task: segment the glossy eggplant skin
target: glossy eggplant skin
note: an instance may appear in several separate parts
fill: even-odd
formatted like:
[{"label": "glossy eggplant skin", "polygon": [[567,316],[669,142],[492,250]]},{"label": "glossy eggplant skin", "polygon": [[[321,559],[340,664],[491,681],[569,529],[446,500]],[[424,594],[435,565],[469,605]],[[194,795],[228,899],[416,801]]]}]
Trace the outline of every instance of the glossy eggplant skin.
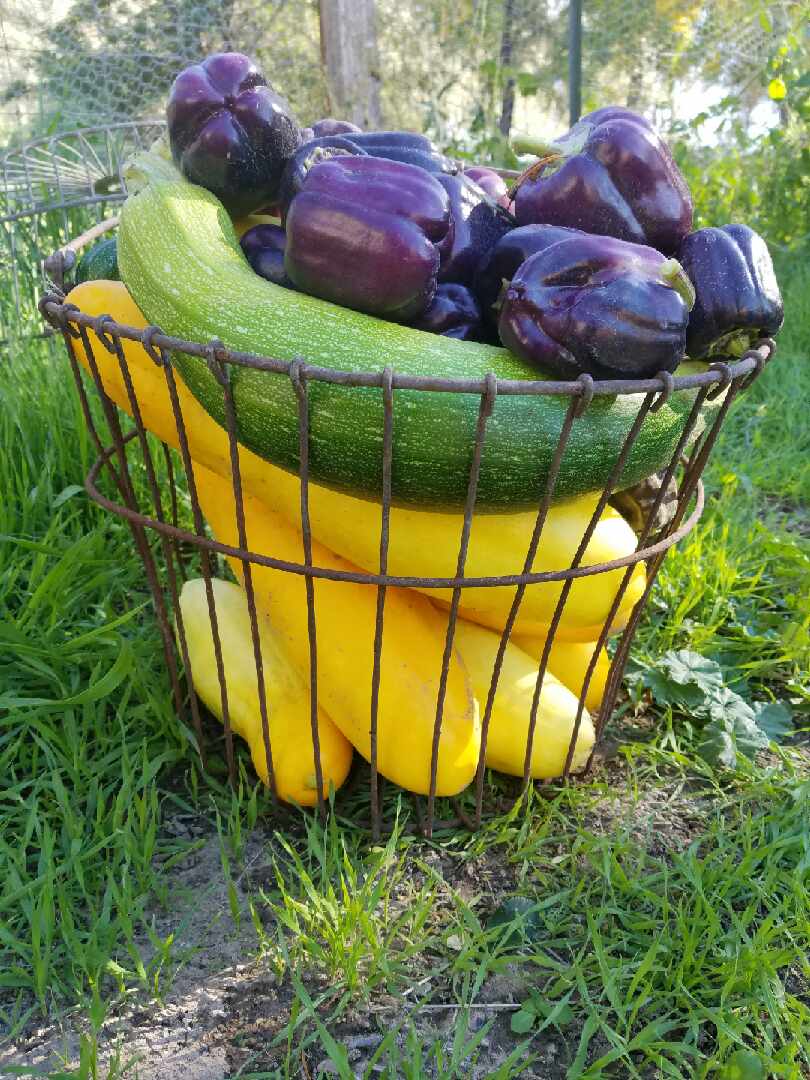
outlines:
[{"label": "glossy eggplant skin", "polygon": [[309,169],[300,193],[291,201],[286,218],[287,242],[284,271],[301,290],[340,305],[398,322],[417,318],[429,305],[435,295],[440,258],[438,246],[451,226],[448,195],[435,178],[416,166],[373,157],[346,155],[324,161]]},{"label": "glossy eggplant skin", "polygon": [[313,123],[311,129],[315,138],[324,136],[337,135],[353,133],[359,133],[363,130],[358,126],[351,122],[332,118],[323,118]]},{"label": "glossy eggplant skin", "polygon": [[365,156],[366,152],[345,136],[338,134],[316,137],[300,145],[287,161],[279,186],[278,202],[281,221],[285,222],[287,210],[292,200],[302,188],[309,169],[318,163],[334,157],[348,155]]},{"label": "glossy eggplant skin", "polygon": [[499,239],[479,261],[473,280],[473,289],[480,305],[485,323],[497,327],[499,316],[498,302],[505,285],[509,283],[523,262],[531,256],[551,245],[571,236],[585,235],[579,230],[549,225],[528,225],[514,228]]},{"label": "glossy eggplant skin", "polygon": [[286,232],[281,226],[270,224],[260,224],[250,229],[241,236],[240,245],[254,272],[275,284],[294,289],[295,286],[284,270],[284,256],[286,245]]},{"label": "glossy eggplant skin", "polygon": [[500,341],[519,356],[559,378],[574,379],[584,372],[603,379],[651,377],[662,371],[672,372],[684,358],[691,288],[680,265],[651,248],[605,237],[581,235],[559,241],[527,259],[514,275],[506,293],[499,320]]},{"label": "glossy eggplant skin", "polygon": [[257,67],[248,57],[238,53],[217,53],[181,72],[172,84],[167,110],[170,147],[175,164],[189,180],[206,188],[216,195],[233,216],[243,216],[275,200],[286,161],[300,143],[300,130],[286,102],[270,87]]},{"label": "glossy eggplant skin", "polygon": [[439,282],[451,282],[471,286],[476,269],[483,256],[507,233],[514,227],[514,220],[511,215],[490,198],[478,185],[464,174],[436,176],[438,181],[448,193],[451,217],[451,228],[447,236],[440,246],[441,263]]},{"label": "glossy eggplant skin", "polygon": [[480,308],[472,291],[463,285],[455,283],[446,283],[438,285],[434,298],[424,313],[410,324],[415,328],[438,334],[463,340],[481,341],[483,330]]},{"label": "glossy eggplant skin", "polygon": [[527,169],[515,192],[514,211],[519,226],[534,223],[557,224],[653,247],[666,254],[674,254],[691,228],[693,207],[689,190],[667,146],[646,120],[628,110],[610,106],[583,117],[565,136],[548,146],[534,168]]},{"label": "glossy eggplant skin", "polygon": [[715,228],[705,228],[692,233],[684,240],[678,253],[678,259],[695,287],[696,300],[689,319],[686,342],[687,353],[693,360],[720,354],[739,355],[762,336],[774,336],[782,326],[784,314],[783,303],[767,245],[761,236],[745,225],[734,224]]}]

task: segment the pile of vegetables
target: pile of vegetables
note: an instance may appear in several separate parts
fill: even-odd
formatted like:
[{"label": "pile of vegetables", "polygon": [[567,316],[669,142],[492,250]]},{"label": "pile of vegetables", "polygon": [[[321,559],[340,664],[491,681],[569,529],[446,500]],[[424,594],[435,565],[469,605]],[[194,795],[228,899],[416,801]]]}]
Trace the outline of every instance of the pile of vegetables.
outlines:
[{"label": "pile of vegetables", "polygon": [[[602,109],[585,117],[558,141],[523,145],[538,155],[509,191],[497,171],[454,164],[420,134],[364,131],[330,118],[303,129],[248,57],[226,52],[184,70],[173,83],[168,103],[168,142],[136,158],[130,170],[118,238],[86,253],[68,300],[87,313],[201,342],[216,338],[232,349],[352,371],[479,379],[630,378],[703,370],[707,358],[736,353],[782,324],[782,306],[766,246],[742,224],[692,231],[691,197],[666,145],[644,119],[623,108]],[[179,602],[195,689],[214,714],[223,715],[208,602],[215,602],[232,729],[248,742],[258,775],[268,782],[267,746],[279,797],[307,806],[319,798],[309,698],[310,657],[304,577],[254,564],[263,684],[259,682],[245,594],[229,582],[186,582]],[[487,733],[485,761],[499,771],[522,776],[531,716],[538,715],[529,775],[554,777],[588,758],[610,661],[596,645],[626,571],[622,569],[573,580],[550,646],[546,644],[563,583],[535,583],[527,587],[505,652]],[[479,397],[399,388],[395,394],[388,573],[429,578],[455,576]],[[379,571],[383,395],[308,379],[309,503],[315,565],[343,571]],[[482,577],[521,573],[569,399],[563,395],[498,395],[487,427],[465,574]],[[387,589],[378,700],[377,765],[383,775],[418,794],[429,792],[436,707],[451,590]],[[248,549],[301,563],[298,396],[287,374],[238,365],[231,369]],[[366,586],[319,577],[315,582],[321,792],[344,782],[354,750],[371,759],[370,708],[378,595]],[[455,795],[473,780],[482,742],[481,718],[515,587],[465,587],[446,684],[435,792]],[[532,570],[570,567],[642,400],[640,395],[597,396],[572,429]],[[205,360],[179,353],[172,357],[199,502],[217,540],[240,547],[222,384]],[[645,419],[618,485],[623,490],[649,478],[671,460],[697,392],[681,388]],[[162,440],[178,449],[176,424],[165,378],[137,342],[121,341],[143,424]],[[585,566],[630,556],[638,538],[625,517],[608,504],[580,558]],[[96,370],[110,399],[133,411],[117,357],[95,348]],[[646,587],[643,564],[635,564],[609,630],[621,630]],[[718,400],[705,402],[693,439],[710,419]],[[548,669],[534,702],[540,656],[548,652]],[[240,560],[229,560],[238,581],[245,571]]]}]

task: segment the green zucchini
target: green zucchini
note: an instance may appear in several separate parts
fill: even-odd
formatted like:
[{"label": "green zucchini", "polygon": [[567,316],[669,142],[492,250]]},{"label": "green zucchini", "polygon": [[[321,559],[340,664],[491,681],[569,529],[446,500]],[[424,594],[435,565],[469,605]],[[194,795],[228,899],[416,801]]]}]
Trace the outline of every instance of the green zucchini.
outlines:
[{"label": "green zucchini", "polygon": [[117,242],[115,237],[109,237],[100,241],[83,253],[76,266],[75,277],[76,284],[92,280],[121,280],[117,262]]},{"label": "green zucchini", "polygon": [[[135,160],[127,178],[130,194],[121,213],[118,256],[122,277],[145,317],[171,335],[204,343],[215,337],[232,349],[345,370],[380,372],[387,364],[400,374],[482,378],[491,371],[500,379],[538,379],[538,373],[504,349],[446,338],[391,323],[271,284],[252,271],[242,253],[226,210],[211,193],[186,181],[162,154],[153,150]],[[392,491],[395,504],[459,510],[465,502],[480,399],[474,394],[397,390],[394,396]],[[513,510],[537,506],[570,399],[560,396],[500,396],[487,426],[476,504],[480,511]],[[312,480],[365,498],[379,498],[382,487],[383,404],[380,389],[347,387],[309,380],[309,470]],[[278,466],[297,472],[299,461],[298,406],[288,375],[231,365],[238,438],[244,445]],[[603,488],[644,396],[595,397],[583,417],[575,422],[554,493],[559,500]],[[671,458],[697,391],[681,390],[658,411],[647,415],[618,486],[628,487],[661,469]],[[223,390],[203,360],[178,353],[174,360],[189,388],[214,418],[225,423]]]}]

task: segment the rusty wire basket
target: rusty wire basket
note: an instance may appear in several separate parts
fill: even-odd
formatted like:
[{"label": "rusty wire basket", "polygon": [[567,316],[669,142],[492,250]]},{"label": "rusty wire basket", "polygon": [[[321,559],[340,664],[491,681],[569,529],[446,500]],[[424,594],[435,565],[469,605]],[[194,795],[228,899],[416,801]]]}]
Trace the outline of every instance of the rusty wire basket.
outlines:
[{"label": "rusty wire basket", "polygon": [[[377,768],[379,687],[387,589],[452,590],[443,654],[435,656],[438,677],[428,797],[414,795],[416,828],[428,836],[438,827],[477,827],[491,810],[502,811],[524,796],[532,782],[529,775],[533,742],[544,738],[537,707],[550,652],[572,585],[579,578],[625,569],[585,677],[561,779],[569,778],[589,683],[636,564],[646,562],[647,583],[615,645],[601,706],[594,720],[595,744],[581,773],[589,769],[604,729],[614,710],[632,640],[666,552],[692,529],[703,511],[701,473],[734,398],[756,378],[774,353],[773,341],[763,340],[738,360],[716,361],[704,372],[678,377],[665,374],[650,379],[597,382],[585,375],[575,382],[500,383],[493,377],[467,380],[404,376],[384,367],[376,374],[338,371],[307,364],[305,358],[290,362],[229,351],[218,342],[189,342],[167,336],[155,327],[140,330],[118,324],[108,316],[93,317],[64,302],[64,274],[80,248],[116,224],[113,219],[94,228],[46,260],[52,288],[39,302],[43,317],[64,339],[83,413],[99,455],[84,483],[93,501],[128,522],[149,583],[178,715],[190,715],[203,765],[206,759],[200,706],[191,687],[189,660],[177,583],[185,579],[190,552],[198,557],[205,582],[221,692],[226,760],[231,782],[237,772],[212,587],[212,558],[227,556],[241,561],[258,673],[261,655],[252,567],[258,565],[305,577],[310,658],[311,719],[319,808],[324,810],[318,736],[318,579],[354,582],[376,590],[376,621],[369,695],[370,760],[368,774],[369,804],[361,822],[377,839],[387,827],[382,800],[383,779]],[[475,437],[469,448],[470,467],[455,576],[433,578],[388,574],[394,411],[398,390],[475,394],[481,398]],[[380,517],[379,572],[345,571],[313,563],[309,508],[309,383],[314,382],[379,388],[384,407]],[[475,578],[464,573],[488,418],[498,394],[555,394],[569,400],[545,490],[539,492],[534,527],[526,537],[526,559],[511,575]],[[300,522],[304,559],[295,563],[247,548],[235,413],[228,372],[234,364],[285,373],[291,378],[298,401],[300,464]],[[476,775],[466,794],[448,800],[436,794],[436,777],[446,688],[460,603],[466,587],[514,587],[514,597],[498,646],[487,700],[479,702],[483,737]],[[560,468],[574,424],[586,422],[588,406],[597,395],[638,395],[639,409],[568,569],[532,572]],[[505,650],[527,586],[545,581],[562,584],[539,664],[529,723],[523,775],[493,794],[484,761],[488,729]],[[197,495],[187,433],[179,402],[172,354],[179,352],[205,360],[223,387],[239,546],[224,545],[208,535]],[[635,552],[611,562],[580,566],[589,539],[616,486],[645,418],[679,389],[695,389],[695,399],[654,498],[645,506]],[[181,468],[164,442],[158,466],[143,421],[122,345],[123,340],[137,341],[163,372],[172,404]],[[135,422],[130,431],[103,388],[90,333],[117,359]],[[274,795],[273,751],[263,677],[257,678],[269,786]],[[674,512],[662,526],[658,511],[673,482],[678,486]],[[178,515],[178,501],[188,493],[194,528],[182,528]],[[698,423],[705,401],[724,395],[703,431]],[[78,361],[75,341],[83,347],[92,373],[90,394]],[[114,497],[102,493],[102,477],[111,483]],[[132,476],[135,469],[147,479],[139,489]],[[351,777],[361,783],[356,766]]]}]

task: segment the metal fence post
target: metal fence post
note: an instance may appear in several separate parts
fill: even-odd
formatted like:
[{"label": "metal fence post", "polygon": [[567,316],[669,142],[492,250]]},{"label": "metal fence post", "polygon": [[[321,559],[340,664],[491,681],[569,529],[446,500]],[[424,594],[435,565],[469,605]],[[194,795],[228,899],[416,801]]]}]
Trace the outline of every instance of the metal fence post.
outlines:
[{"label": "metal fence post", "polygon": [[570,0],[568,18],[568,72],[569,106],[569,119],[571,126],[579,119],[581,112],[582,56],[582,0]]}]

